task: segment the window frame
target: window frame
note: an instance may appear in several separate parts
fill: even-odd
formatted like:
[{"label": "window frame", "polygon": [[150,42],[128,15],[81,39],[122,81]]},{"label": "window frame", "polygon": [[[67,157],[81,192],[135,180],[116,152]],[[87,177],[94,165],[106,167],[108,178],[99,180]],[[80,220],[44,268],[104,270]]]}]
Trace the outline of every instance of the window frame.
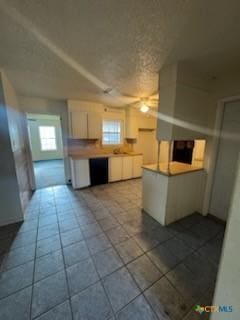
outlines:
[{"label": "window frame", "polygon": [[[39,134],[40,148],[41,152],[54,152],[58,150],[57,141],[56,127],[52,125],[39,125],[38,128]],[[44,127],[50,128],[49,127],[54,129],[54,138],[42,138],[41,135],[41,128],[45,128]],[[55,142],[55,148],[47,149],[43,149],[43,147],[42,140],[54,140]]]},{"label": "window frame", "polygon": [[[123,131],[124,125],[124,121],[122,119],[118,119],[104,118],[102,121],[102,145],[107,147],[108,146],[119,146],[123,145],[123,135],[124,135]],[[104,128],[104,122],[118,122],[120,125],[120,134],[119,132],[120,139],[119,143],[112,143],[114,142],[109,143],[105,143],[103,137],[104,139],[104,134],[117,134],[117,131],[116,133],[112,132],[113,133],[104,131],[103,126]]]}]

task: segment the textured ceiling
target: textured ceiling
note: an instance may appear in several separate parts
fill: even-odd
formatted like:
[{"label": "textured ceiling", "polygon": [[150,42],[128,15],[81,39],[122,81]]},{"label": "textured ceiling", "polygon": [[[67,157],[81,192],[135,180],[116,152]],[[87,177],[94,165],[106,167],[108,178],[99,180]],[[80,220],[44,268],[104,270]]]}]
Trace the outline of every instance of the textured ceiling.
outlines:
[{"label": "textured ceiling", "polygon": [[[0,0],[0,67],[4,69],[20,94],[41,97],[64,99],[81,99],[99,101],[114,105],[121,105],[132,102],[137,98],[150,96],[157,91],[158,83],[158,72],[163,65],[185,59],[210,76],[214,75],[219,76],[223,74],[240,68],[240,4],[239,0],[177,0],[40,0]],[[104,89],[111,93],[103,94]]]}]

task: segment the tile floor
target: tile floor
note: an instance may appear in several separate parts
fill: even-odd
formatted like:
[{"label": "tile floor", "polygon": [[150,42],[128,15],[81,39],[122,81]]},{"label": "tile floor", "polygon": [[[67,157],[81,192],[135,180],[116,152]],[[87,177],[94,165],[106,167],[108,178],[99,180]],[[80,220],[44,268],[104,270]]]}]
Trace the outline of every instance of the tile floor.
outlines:
[{"label": "tile floor", "polygon": [[37,189],[52,186],[62,185],[65,184],[65,179],[64,164],[63,160],[49,160],[47,161],[37,161],[33,163],[34,169],[35,178],[36,186]]},{"label": "tile floor", "polygon": [[224,231],[224,226],[213,221],[196,214],[164,228],[149,216],[141,211],[141,179],[130,181],[95,187],[75,192],[66,186],[60,186],[38,190],[34,195],[26,212],[26,218],[23,224],[0,228],[0,320],[22,320],[26,319],[57,320],[116,320],[181,320],[208,319],[207,315],[198,315],[192,308],[197,304],[210,305],[216,277]]}]

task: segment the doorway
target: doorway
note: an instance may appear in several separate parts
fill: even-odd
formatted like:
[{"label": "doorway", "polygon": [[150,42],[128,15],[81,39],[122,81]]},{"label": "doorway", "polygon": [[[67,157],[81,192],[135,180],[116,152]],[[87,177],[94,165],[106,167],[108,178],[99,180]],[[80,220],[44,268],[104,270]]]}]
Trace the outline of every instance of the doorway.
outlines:
[{"label": "doorway", "polygon": [[219,144],[218,153],[213,184],[212,193],[209,212],[213,215],[222,220],[226,221],[228,217],[228,213],[230,208],[232,191],[233,191],[234,184],[236,173],[236,169],[238,157],[240,149],[240,100],[233,102],[229,102],[225,104],[222,122],[221,133]]},{"label": "doorway", "polygon": [[28,131],[31,151],[32,157],[36,189],[65,184],[65,179],[63,147],[62,137],[61,120],[59,116],[55,115],[27,114]]},{"label": "doorway", "polygon": [[157,146],[156,133],[154,130],[142,129],[138,131],[138,137],[137,142],[134,148],[136,152],[139,152],[143,154],[143,164],[146,165],[156,163],[157,159]]}]

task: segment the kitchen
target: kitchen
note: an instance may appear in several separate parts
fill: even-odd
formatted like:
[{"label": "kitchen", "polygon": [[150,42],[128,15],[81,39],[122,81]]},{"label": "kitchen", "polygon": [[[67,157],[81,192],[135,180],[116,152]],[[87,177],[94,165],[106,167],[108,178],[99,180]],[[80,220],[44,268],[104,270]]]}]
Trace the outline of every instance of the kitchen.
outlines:
[{"label": "kitchen", "polygon": [[[72,186],[76,189],[105,183],[138,178],[142,176],[142,165],[154,163],[156,158],[156,149],[157,143],[155,138],[156,124],[156,118],[148,115],[133,107],[119,108],[107,107],[102,104],[75,100],[68,100],[68,112],[70,137],[68,140],[68,152],[70,161]],[[137,145],[138,136],[140,132],[144,135],[144,132],[151,133],[151,139],[146,141],[150,145],[151,151],[149,157],[149,150],[145,151],[142,147]]]},{"label": "kitchen", "polygon": [[[239,15],[240,9],[237,1],[71,1],[12,1],[0,1],[1,30],[0,77],[0,147],[1,151],[0,180],[0,320],[24,319],[33,320],[59,319],[124,320],[191,320],[200,317],[211,320],[239,319],[240,309],[239,256],[240,128]],[[219,306],[230,306],[231,314],[208,313],[210,305]],[[43,180],[44,184],[35,182],[36,177]]]},{"label": "kitchen", "polygon": [[[206,195],[205,190],[207,179],[207,157],[209,137],[208,118],[207,110],[209,102],[208,82],[183,64],[178,63],[162,70],[159,76],[159,86],[160,100],[158,104],[146,100],[131,106],[123,108],[107,107],[98,103],[73,100],[67,100],[70,138],[68,140],[68,154],[70,159],[71,177],[71,182],[74,189],[143,177],[143,210],[163,225],[169,224],[197,212],[205,215],[204,203]],[[145,134],[146,145],[143,139],[139,142],[141,135]],[[184,124],[178,119],[185,119]],[[166,120],[163,116],[168,117],[171,121]]]}]

